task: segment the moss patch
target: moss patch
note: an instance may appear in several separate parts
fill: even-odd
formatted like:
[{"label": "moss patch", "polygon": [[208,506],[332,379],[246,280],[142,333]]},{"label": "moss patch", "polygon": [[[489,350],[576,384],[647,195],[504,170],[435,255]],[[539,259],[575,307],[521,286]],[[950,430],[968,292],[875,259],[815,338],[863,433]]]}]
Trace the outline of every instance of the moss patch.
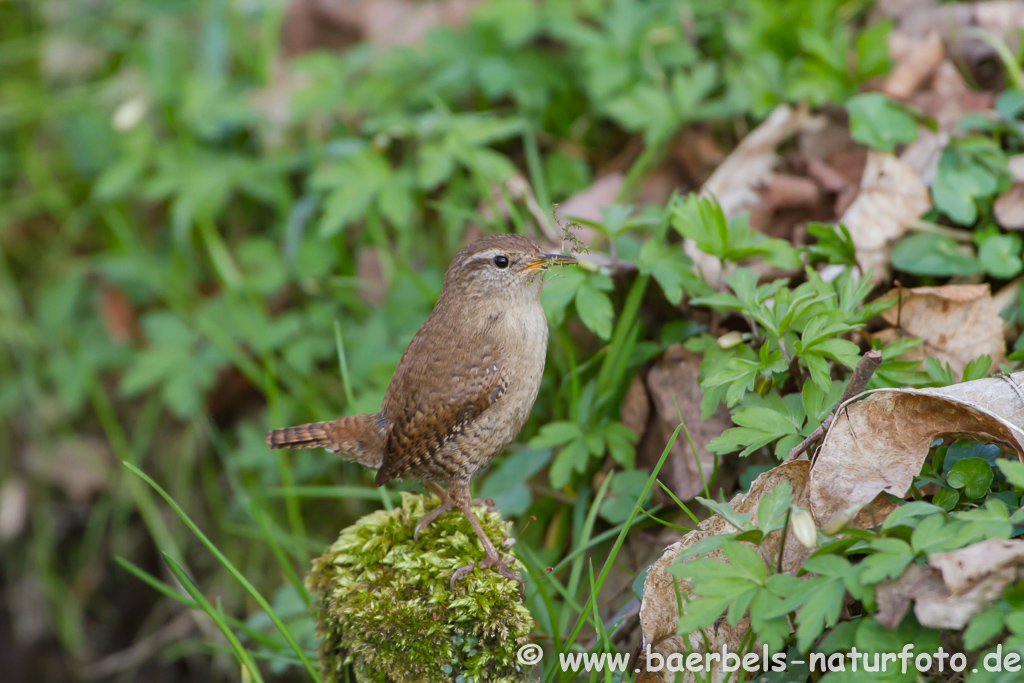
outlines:
[{"label": "moss patch", "polygon": [[[321,638],[320,663],[325,681],[343,680],[345,666],[352,665],[358,681],[431,682],[450,680],[460,683],[509,682],[527,680],[517,663],[514,656],[535,624],[519,599],[519,584],[491,570],[476,569],[449,590],[449,581],[456,568],[485,557],[469,522],[458,509],[443,515],[421,533],[418,544],[412,539],[416,523],[439,501],[432,497],[402,493],[402,507],[374,512],[343,531],[336,542],[315,563],[306,583],[318,599],[318,630]],[[497,513],[474,508],[483,528],[499,550],[512,525]],[[505,560],[512,571],[522,571],[511,555]]]}]

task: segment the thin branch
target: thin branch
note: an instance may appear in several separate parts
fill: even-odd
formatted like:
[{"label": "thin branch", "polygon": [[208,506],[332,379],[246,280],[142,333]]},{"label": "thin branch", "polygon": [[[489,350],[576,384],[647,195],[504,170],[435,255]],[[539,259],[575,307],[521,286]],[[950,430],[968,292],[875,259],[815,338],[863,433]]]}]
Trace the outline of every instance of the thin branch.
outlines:
[{"label": "thin branch", "polygon": [[805,439],[792,450],[783,462],[789,462],[794,460],[806,451],[825,434],[834,420],[838,409],[854,397],[863,392],[874,373],[881,363],[882,359],[881,350],[870,350],[862,357],[856,366],[849,382],[839,400],[822,423]]}]

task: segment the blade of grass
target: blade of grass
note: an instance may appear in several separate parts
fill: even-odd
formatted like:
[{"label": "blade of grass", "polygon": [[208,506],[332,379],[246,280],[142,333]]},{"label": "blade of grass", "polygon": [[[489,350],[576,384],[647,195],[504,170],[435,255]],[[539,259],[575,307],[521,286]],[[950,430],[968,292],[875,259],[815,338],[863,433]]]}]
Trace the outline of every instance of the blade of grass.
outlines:
[{"label": "blade of grass", "polygon": [[[113,557],[116,563],[141,581],[165,596],[191,609],[201,609],[197,603],[146,571],[123,557]],[[282,645],[249,626],[244,622],[229,615],[224,616],[230,626],[244,633],[250,638],[264,646],[273,649],[280,650]]]},{"label": "blade of grass", "polygon": [[[589,509],[588,514],[578,537],[574,545],[586,544],[589,540],[600,508],[614,477],[614,473],[609,473],[602,483],[597,495]],[[584,556],[581,552],[573,562],[568,586],[568,590],[571,595],[576,596],[583,568]],[[563,610],[563,621],[568,622],[568,614]],[[568,609],[567,603],[564,609]]]},{"label": "blade of grass", "polygon": [[227,639],[239,663],[248,670],[249,674],[257,681],[262,683],[263,679],[251,655],[241,644],[234,632],[227,624],[221,612],[215,609],[189,578],[186,573],[169,554],[163,553],[164,558],[172,572],[199,607],[211,618]]},{"label": "blade of grass", "polygon": [[702,484],[704,492],[706,498],[710,499],[710,481],[705,475],[695,444],[683,418],[682,413],[678,404],[677,396],[673,393],[673,400],[674,406],[678,419],[691,450],[691,455],[695,462]]},{"label": "blade of grass", "polygon": [[251,513],[257,524],[264,539],[268,545],[285,575],[307,607],[310,605],[311,599],[303,581],[298,575],[290,560],[278,542],[274,533],[268,528],[262,507],[262,501],[256,498],[251,498]]},{"label": "blade of grass", "polygon": [[[605,561],[596,583],[596,592],[592,593],[588,600],[587,609],[601,589],[614,561],[624,542],[627,531],[638,514],[638,508],[646,498],[676,439],[681,429],[681,424],[674,431],[635,504],[608,557]],[[586,614],[580,614],[567,640],[571,643],[575,640],[586,621]],[[569,680],[563,676],[562,680]]]},{"label": "blade of grass", "polygon": [[[124,483],[139,512],[148,531],[160,547],[178,558],[182,557],[181,551],[165,520],[160,514],[152,494],[136,480],[128,478]],[[129,446],[129,441],[109,399],[98,382],[94,382],[90,394],[93,409],[116,456],[122,460],[130,463],[136,461],[136,452]]]},{"label": "blade of grass", "polygon": [[685,504],[681,502],[671,490],[663,483],[659,479],[658,483],[662,488],[670,497],[691,519],[696,524],[700,525],[700,520]]},{"label": "blade of grass", "polygon": [[[559,635],[560,631],[554,604],[548,592],[544,586],[543,578],[538,567],[529,559],[523,557],[517,553],[517,555],[535,584],[547,611],[550,622],[552,640],[557,654],[561,654],[562,650],[562,644]],[[558,660],[557,655],[552,662],[552,667]]]},{"label": "blade of grass", "polygon": [[199,528],[169,494],[144,472],[130,463],[124,462],[125,467],[141,478],[165,500],[200,541],[214,556],[242,585],[278,628],[284,638],[298,656],[315,682],[322,683],[321,679],[313,663],[296,641],[294,637],[266,599],[262,595]]},{"label": "blade of grass", "polygon": [[338,358],[340,372],[343,384],[343,389],[345,394],[347,407],[351,410],[355,402],[347,361],[342,332],[341,320],[336,319],[334,323],[335,341]]},{"label": "blade of grass", "polygon": [[639,510],[650,519],[662,525],[684,533],[688,533],[694,530],[664,520],[654,515],[642,508]]}]

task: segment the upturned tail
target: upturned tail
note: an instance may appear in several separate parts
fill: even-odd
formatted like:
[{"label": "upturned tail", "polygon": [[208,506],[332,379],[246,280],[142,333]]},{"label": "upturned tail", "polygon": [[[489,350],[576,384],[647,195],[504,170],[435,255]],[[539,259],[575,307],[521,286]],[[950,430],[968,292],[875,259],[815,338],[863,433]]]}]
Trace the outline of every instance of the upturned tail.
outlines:
[{"label": "upturned tail", "polygon": [[324,448],[363,465],[375,469],[379,468],[383,460],[382,431],[378,422],[378,416],[373,414],[360,414],[343,417],[332,421],[310,423],[271,431],[266,434],[266,443],[274,449]]}]

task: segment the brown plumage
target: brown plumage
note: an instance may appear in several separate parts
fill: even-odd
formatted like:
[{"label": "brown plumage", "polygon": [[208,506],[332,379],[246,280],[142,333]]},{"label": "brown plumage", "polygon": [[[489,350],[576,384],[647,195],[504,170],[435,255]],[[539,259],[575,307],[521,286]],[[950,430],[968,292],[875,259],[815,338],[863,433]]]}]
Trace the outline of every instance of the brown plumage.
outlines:
[{"label": "brown plumage", "polygon": [[[273,449],[323,447],[377,470],[375,481],[379,486],[395,478],[415,478],[439,495],[442,504],[418,523],[417,532],[453,506],[460,507],[472,523],[488,556],[482,566],[495,566],[503,575],[522,580],[508,570],[470,511],[469,480],[514,439],[527,419],[537,394],[545,361],[548,329],[540,298],[543,271],[549,264],[575,261],[571,257],[543,253],[536,241],[517,235],[492,235],[473,242],[458,253],[448,270],[436,306],[401,358],[379,412],[271,431],[266,439]],[[453,583],[474,566],[461,567],[452,578]],[[447,493],[437,483],[447,483]]]}]

